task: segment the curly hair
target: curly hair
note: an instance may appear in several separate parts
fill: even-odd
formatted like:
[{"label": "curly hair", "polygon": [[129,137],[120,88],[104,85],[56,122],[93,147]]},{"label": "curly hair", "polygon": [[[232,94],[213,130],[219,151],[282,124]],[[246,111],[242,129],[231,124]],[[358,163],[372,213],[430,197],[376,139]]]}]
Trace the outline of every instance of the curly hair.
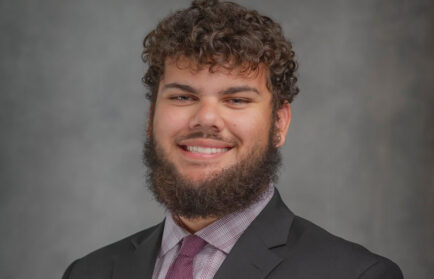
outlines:
[{"label": "curly hair", "polygon": [[163,74],[166,59],[185,57],[199,66],[208,66],[211,73],[219,66],[230,70],[241,67],[242,71],[250,73],[257,70],[263,64],[267,70],[267,87],[273,95],[273,108],[276,109],[286,102],[291,103],[299,91],[295,74],[297,67],[291,42],[285,39],[280,25],[268,17],[231,2],[220,2],[216,0],[194,0],[189,8],[177,11],[160,21],[156,28],[145,37],[143,44],[142,60],[149,66],[143,78],[143,82],[149,87],[150,91],[147,96],[151,103],[155,103],[159,84]]}]

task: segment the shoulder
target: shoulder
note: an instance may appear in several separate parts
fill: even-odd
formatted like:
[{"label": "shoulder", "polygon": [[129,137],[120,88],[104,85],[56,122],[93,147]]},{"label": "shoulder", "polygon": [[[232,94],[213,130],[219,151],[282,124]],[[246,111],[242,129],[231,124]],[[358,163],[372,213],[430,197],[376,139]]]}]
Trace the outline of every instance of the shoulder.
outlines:
[{"label": "shoulder", "polygon": [[[292,264],[296,263],[299,268],[304,268],[313,274],[311,276],[321,276],[321,278],[358,278],[369,279],[373,278],[392,279],[399,279],[403,278],[399,267],[394,263],[388,259],[371,252],[363,246],[346,240],[336,236],[307,220],[295,215],[291,227],[286,248],[281,250],[282,256],[291,255]],[[288,254],[289,248],[292,252]]]},{"label": "shoulder", "polygon": [[139,242],[147,238],[150,234],[156,230],[159,225],[157,225],[136,233],[125,238],[94,251],[83,257],[76,260],[69,265],[62,278],[64,279],[71,278],[75,278],[73,274],[87,274],[86,278],[111,278],[111,274],[113,267],[114,261],[119,258],[127,256],[134,251]]}]

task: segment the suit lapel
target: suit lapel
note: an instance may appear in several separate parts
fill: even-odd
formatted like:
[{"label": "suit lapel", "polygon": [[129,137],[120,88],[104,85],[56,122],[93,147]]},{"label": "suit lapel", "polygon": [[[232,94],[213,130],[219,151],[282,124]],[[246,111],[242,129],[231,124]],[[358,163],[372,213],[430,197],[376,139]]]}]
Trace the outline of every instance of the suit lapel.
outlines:
[{"label": "suit lapel", "polygon": [[164,227],[164,221],[156,226],[154,230],[149,235],[143,239],[139,237],[133,238],[131,241],[133,246],[135,247],[133,251],[115,260],[115,265],[113,273],[113,279],[139,279],[152,278],[155,263],[161,244],[161,240]]},{"label": "suit lapel", "polygon": [[214,278],[217,279],[227,279],[231,278],[246,279],[258,279],[263,278],[275,267],[282,261],[282,259],[270,251],[258,237],[253,234],[247,234],[239,240],[225,260],[220,268],[217,272]]},{"label": "suit lapel", "polygon": [[265,278],[283,259],[273,252],[273,248],[281,246],[286,244],[291,224],[293,220],[294,216],[284,204],[276,188],[273,197],[264,209],[246,230],[237,242],[215,275],[214,279],[227,279],[231,278],[244,279],[256,279]]}]

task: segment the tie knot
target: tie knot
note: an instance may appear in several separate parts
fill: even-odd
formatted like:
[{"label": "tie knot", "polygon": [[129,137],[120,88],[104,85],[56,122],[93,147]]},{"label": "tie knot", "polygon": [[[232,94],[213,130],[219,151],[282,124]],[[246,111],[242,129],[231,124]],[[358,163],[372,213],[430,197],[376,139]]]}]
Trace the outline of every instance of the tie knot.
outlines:
[{"label": "tie knot", "polygon": [[193,257],[206,245],[206,241],[199,237],[200,236],[193,235],[189,235],[185,237],[184,237],[181,248],[179,254],[184,255],[189,257]]}]

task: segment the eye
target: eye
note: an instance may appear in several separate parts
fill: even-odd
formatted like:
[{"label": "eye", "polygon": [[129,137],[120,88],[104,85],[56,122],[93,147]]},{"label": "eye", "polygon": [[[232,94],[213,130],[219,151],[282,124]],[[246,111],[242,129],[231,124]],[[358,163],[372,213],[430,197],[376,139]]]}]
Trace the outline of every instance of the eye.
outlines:
[{"label": "eye", "polygon": [[170,100],[176,103],[180,103],[182,104],[192,102],[196,100],[196,97],[188,95],[173,95],[169,97],[169,101]]},{"label": "eye", "polygon": [[229,105],[238,107],[246,105],[252,102],[250,101],[252,100],[245,98],[241,98],[237,97],[239,98],[229,98],[225,100],[225,103],[229,104]]}]

